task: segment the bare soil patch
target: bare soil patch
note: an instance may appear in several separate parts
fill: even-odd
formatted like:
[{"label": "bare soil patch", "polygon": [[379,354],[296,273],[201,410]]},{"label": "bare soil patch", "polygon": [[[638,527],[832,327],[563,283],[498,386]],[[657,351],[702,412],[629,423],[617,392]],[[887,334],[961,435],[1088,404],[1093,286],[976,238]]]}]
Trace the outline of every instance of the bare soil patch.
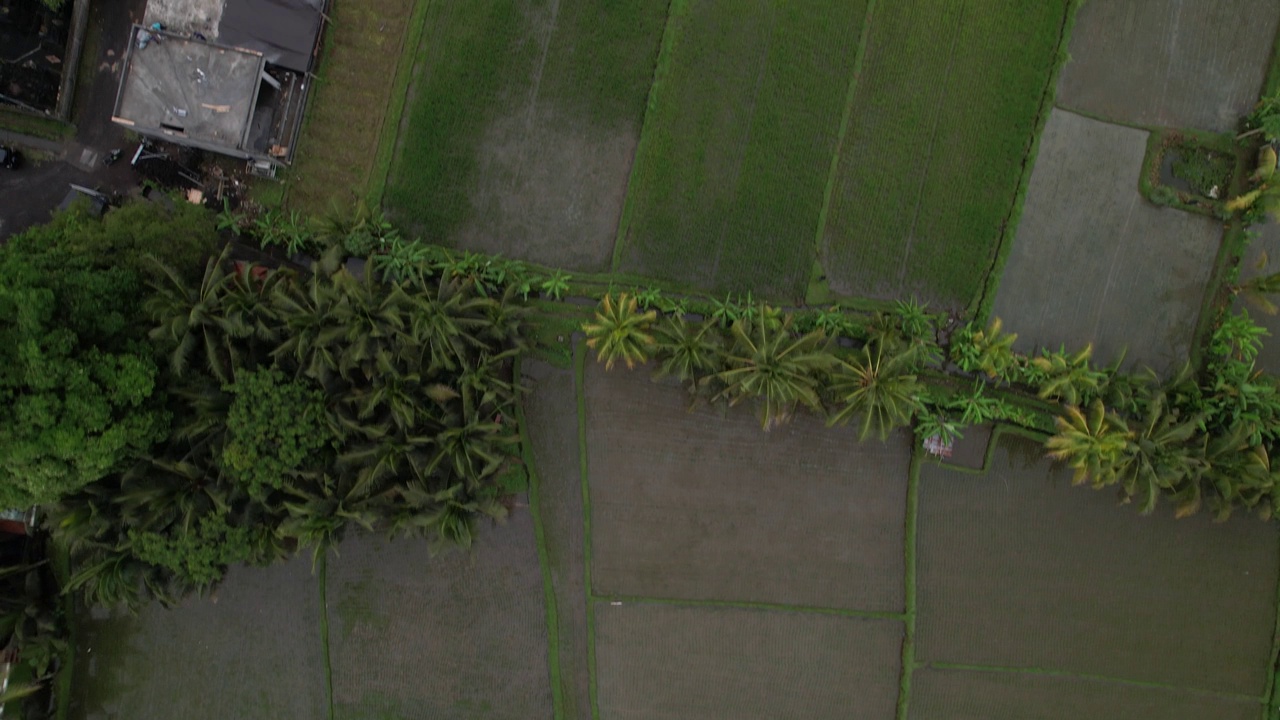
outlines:
[{"label": "bare soil patch", "polygon": [[547,658],[546,616],[532,521],[527,508],[518,507],[504,525],[482,523],[471,551],[450,550],[431,558],[426,541],[400,540],[389,542],[377,535],[346,539],[329,562],[327,597],[335,717],[344,720],[393,717],[402,720],[472,720],[476,718],[522,720],[553,715]]},{"label": "bare soil patch", "polygon": [[724,415],[704,407],[689,411],[685,391],[675,386],[650,382],[647,370],[607,372],[591,362],[586,377],[588,456],[592,534],[593,589],[596,594],[710,600],[752,601],[872,611],[903,610],[903,534],[910,445],[905,435],[894,435],[886,442],[859,443],[854,428],[826,429],[818,419],[802,414],[789,424],[765,434],[751,409],[741,406]]},{"label": "bare soil patch", "polygon": [[1266,0],[1091,0],[1080,8],[1070,43],[1071,58],[1060,79],[1058,103],[1063,107],[1120,122],[1153,126],[1186,127],[1229,132],[1258,99],[1280,23],[1280,3]]},{"label": "bare soil patch", "polygon": [[788,718],[893,718],[898,693],[902,626],[901,622],[719,607],[695,608],[653,604],[599,605],[595,608],[600,716],[612,720],[742,720]]},{"label": "bare soil patch", "polygon": [[190,597],[171,611],[155,603],[145,607],[136,618],[123,612],[104,617],[97,615],[80,625],[72,718],[79,720],[113,720],[117,718],[172,718],[220,720],[227,718],[278,718],[282,720],[311,720],[327,716],[328,706],[320,616],[319,580],[311,574],[311,557],[300,557],[268,568],[233,567],[211,597]]},{"label": "bare soil patch", "polygon": [[913,675],[909,718],[913,720],[991,720],[995,718],[1035,718],[1039,720],[1191,720],[1257,720],[1261,704],[1257,700],[1227,699],[1174,690],[1135,686],[1097,680],[1025,674],[930,669],[916,671]]},{"label": "bare soil patch", "polygon": [[591,720],[588,637],[586,606],[584,537],[585,533],[579,455],[578,417],[573,373],[543,363],[526,361],[522,363],[525,385],[532,391],[524,396],[524,415],[533,453],[544,541],[555,599],[560,674],[566,720]]},{"label": "bare soil patch", "polygon": [[1185,363],[1206,286],[1222,237],[1222,225],[1213,219],[1149,204],[1137,190],[1148,134],[1143,131],[1104,123],[1055,109],[1042,137],[1021,220],[996,297],[994,314],[1004,319],[1006,328],[1019,334],[1018,349],[1025,351],[1065,344],[1071,350],[1093,342],[1096,360],[1106,363],[1125,355],[1127,367],[1148,366],[1165,373]]},{"label": "bare soil patch", "polygon": [[977,476],[926,463],[920,474],[917,659],[928,661],[1042,669],[1174,685],[1191,689],[1261,697],[1266,684],[1275,616],[1275,593],[1280,545],[1275,526],[1244,515],[1219,524],[1204,515],[1176,521],[1166,506],[1147,518],[1116,502],[1113,494],[1070,486],[1070,472],[1043,460],[1039,443],[1003,435],[986,476]]},{"label": "bare soil patch", "polygon": [[454,239],[459,247],[548,265],[590,271],[600,271],[608,269],[638,132],[630,127],[601,128],[544,104],[531,114],[523,109],[490,123],[478,147],[476,178],[469,195],[473,212]]}]

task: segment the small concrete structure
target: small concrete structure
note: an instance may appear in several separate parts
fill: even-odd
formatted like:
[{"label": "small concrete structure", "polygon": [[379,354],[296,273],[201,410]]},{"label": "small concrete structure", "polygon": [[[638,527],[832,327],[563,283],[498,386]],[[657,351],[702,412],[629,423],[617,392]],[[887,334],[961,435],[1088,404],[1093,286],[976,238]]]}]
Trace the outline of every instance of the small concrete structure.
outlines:
[{"label": "small concrete structure", "polygon": [[149,137],[249,160],[255,172],[273,175],[277,167],[289,164],[297,138],[328,0],[149,0],[144,25],[133,25],[112,120]]},{"label": "small concrete structure", "polygon": [[[261,78],[265,71],[265,60],[261,53],[220,46],[163,32],[149,31],[135,25],[123,77],[112,120],[141,133],[218,152],[248,157],[253,155],[249,136]],[[140,48],[138,38],[143,32],[153,39]]]}]

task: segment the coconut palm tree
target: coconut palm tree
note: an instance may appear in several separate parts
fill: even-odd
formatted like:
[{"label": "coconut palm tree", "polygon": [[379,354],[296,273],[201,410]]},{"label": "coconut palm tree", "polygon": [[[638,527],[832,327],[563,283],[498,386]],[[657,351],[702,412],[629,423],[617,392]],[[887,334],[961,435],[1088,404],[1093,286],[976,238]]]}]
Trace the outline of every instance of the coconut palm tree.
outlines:
[{"label": "coconut palm tree", "polygon": [[964,370],[968,372],[980,371],[993,379],[1004,376],[1018,362],[1012,346],[1018,336],[1014,333],[1004,333],[1001,319],[995,318],[985,330],[971,326],[958,333],[952,345],[952,360]]},{"label": "coconut palm tree", "polygon": [[1151,397],[1140,423],[1129,428],[1132,432],[1119,467],[1118,478],[1125,503],[1137,498],[1141,514],[1153,512],[1160,493],[1176,494],[1186,483],[1197,483],[1202,466],[1199,452],[1194,442],[1203,421],[1203,416],[1184,417],[1169,406],[1165,393],[1158,391]]},{"label": "coconut palm tree", "polygon": [[639,311],[636,299],[624,292],[615,297],[611,293],[604,296],[592,322],[585,323],[582,328],[587,337],[586,343],[588,347],[597,351],[597,360],[605,363],[606,370],[611,369],[617,360],[622,359],[630,370],[635,364],[645,362],[656,347],[656,342],[650,330],[657,315],[655,310]]},{"label": "coconut palm tree", "polygon": [[1094,400],[1086,412],[1075,406],[1066,406],[1064,415],[1054,418],[1057,431],[1045,444],[1050,457],[1067,463],[1074,471],[1073,483],[1080,484],[1089,481],[1097,488],[1112,484],[1117,481],[1132,434],[1122,420],[1107,412],[1100,400]]},{"label": "coconut palm tree", "polygon": [[923,408],[921,399],[926,389],[911,370],[911,352],[887,353],[879,343],[868,345],[850,359],[840,361],[832,377],[828,390],[841,406],[828,420],[828,425],[846,424],[856,416],[860,417],[860,438],[865,439],[873,430],[882,441],[894,429],[909,424],[913,416]]},{"label": "coconut palm tree", "polygon": [[682,383],[686,383],[691,393],[695,392],[698,380],[719,366],[722,352],[722,337],[714,320],[709,319],[699,323],[692,323],[679,316],[666,316],[654,328],[656,346],[655,355],[658,365],[655,373],[657,377],[673,376]]},{"label": "coconut palm tree", "polygon": [[183,377],[195,355],[200,352],[209,371],[222,383],[231,383],[233,368],[237,363],[239,352],[232,338],[244,338],[252,335],[253,329],[241,316],[228,314],[224,305],[227,288],[237,277],[226,268],[231,248],[229,244],[218,257],[209,259],[199,288],[191,288],[177,271],[155,260],[164,278],[161,282],[152,284],[154,292],[145,303],[146,310],[160,324],[149,332],[153,340],[171,345],[169,368],[176,377]]},{"label": "coconut palm tree", "polygon": [[740,319],[732,325],[733,342],[724,359],[725,368],[714,376],[724,386],[714,399],[727,399],[731,405],[746,399],[758,401],[762,427],[767,430],[788,420],[800,403],[818,412],[821,408],[819,388],[825,376],[837,363],[825,335],[818,330],[798,337],[791,331],[792,315],[786,315],[779,321],[777,311],[762,305],[759,312],[760,320],[752,324]]}]

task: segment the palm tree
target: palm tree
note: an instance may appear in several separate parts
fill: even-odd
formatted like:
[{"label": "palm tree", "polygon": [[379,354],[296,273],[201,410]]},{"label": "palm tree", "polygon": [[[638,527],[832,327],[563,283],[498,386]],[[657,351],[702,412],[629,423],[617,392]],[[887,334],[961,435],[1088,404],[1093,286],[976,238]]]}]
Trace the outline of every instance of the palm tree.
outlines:
[{"label": "palm tree", "polygon": [[238,351],[231,339],[248,337],[253,331],[240,317],[227,315],[223,303],[229,285],[235,281],[236,275],[226,269],[231,247],[227,245],[218,257],[209,260],[199,288],[191,288],[176,270],[156,261],[164,278],[164,282],[151,284],[155,291],[146,301],[146,310],[160,324],[149,332],[153,340],[167,342],[174,346],[170,354],[170,369],[176,377],[183,377],[198,347],[203,349],[204,360],[211,373],[222,383],[231,383],[233,367],[237,362]]},{"label": "palm tree", "polygon": [[762,427],[767,430],[788,420],[799,403],[820,412],[821,404],[818,391],[823,377],[837,362],[823,333],[816,331],[797,337],[791,331],[792,316],[788,315],[776,323],[777,313],[767,306],[761,306],[759,322],[735,321],[732,327],[734,341],[725,358],[726,368],[714,376],[725,386],[715,399],[727,399],[731,405],[746,399],[758,400]]},{"label": "palm tree", "polygon": [[687,383],[691,392],[695,392],[698,379],[718,367],[722,352],[721,336],[714,320],[709,319],[697,324],[691,323],[680,316],[667,316],[655,328],[656,351],[655,356],[659,363],[656,373],[658,377],[673,376],[683,383]]},{"label": "palm tree", "polygon": [[880,439],[884,440],[893,429],[909,424],[913,416],[923,408],[921,397],[926,389],[910,370],[910,353],[904,352],[886,354],[882,346],[876,343],[874,353],[870,345],[864,347],[851,361],[841,359],[828,389],[843,407],[828,418],[828,425],[846,424],[855,416],[861,416],[860,437],[864,439],[874,430]]},{"label": "palm tree", "polygon": [[1203,419],[1201,415],[1185,418],[1169,407],[1166,395],[1161,391],[1152,396],[1142,420],[1128,442],[1118,475],[1125,502],[1139,497],[1140,511],[1144,515],[1153,512],[1160,492],[1174,494],[1182,489],[1186,483],[1197,483],[1202,464],[1192,441],[1196,436]]},{"label": "palm tree", "polygon": [[630,370],[635,364],[645,362],[657,344],[649,330],[657,315],[653,310],[639,312],[637,300],[624,292],[615,297],[607,293],[602,299],[601,304],[595,315],[595,321],[583,324],[583,329],[587,337],[586,343],[588,347],[597,351],[597,360],[605,363],[606,370],[611,369],[617,360],[622,359]]},{"label": "palm tree", "polygon": [[282,341],[270,352],[276,362],[291,361],[298,372],[328,387],[338,368],[337,346],[348,330],[337,323],[334,311],[340,300],[339,292],[327,276],[317,273],[304,279],[294,276],[273,286],[270,303],[277,321],[282,325]]},{"label": "palm tree", "polygon": [[1003,376],[1018,361],[1011,347],[1017,338],[1016,334],[1003,332],[1002,320],[994,318],[986,330],[970,327],[959,333],[952,347],[953,360],[966,372],[981,371],[993,379]]},{"label": "palm tree", "polygon": [[1038,398],[1059,400],[1068,405],[1080,406],[1095,397],[1102,389],[1106,381],[1106,373],[1094,369],[1090,364],[1093,346],[1089,344],[1072,356],[1060,351],[1031,359],[1030,364],[1041,373],[1043,379],[1039,383]]},{"label": "palm tree", "polygon": [[1076,406],[1066,406],[1065,415],[1054,418],[1058,432],[1046,442],[1049,457],[1066,462],[1074,470],[1073,483],[1080,484],[1090,480],[1095,488],[1106,486],[1117,481],[1132,434],[1121,420],[1108,413],[1100,400],[1094,400],[1086,413]]}]

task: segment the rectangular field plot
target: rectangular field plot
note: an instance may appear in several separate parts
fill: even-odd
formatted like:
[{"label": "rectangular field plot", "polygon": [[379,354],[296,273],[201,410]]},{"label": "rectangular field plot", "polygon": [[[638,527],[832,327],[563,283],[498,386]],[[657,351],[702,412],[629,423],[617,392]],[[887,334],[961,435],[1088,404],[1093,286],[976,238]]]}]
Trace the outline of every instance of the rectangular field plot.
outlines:
[{"label": "rectangular field plot", "polygon": [[1258,720],[1263,706],[1258,700],[1218,697],[1170,689],[1144,687],[1097,680],[1002,672],[943,670],[929,668],[913,673],[909,710],[909,720],[981,720],[1034,718],[1038,720],[1168,720]]},{"label": "rectangular field plot", "polygon": [[917,659],[921,661],[1039,669],[1169,685],[1194,690],[1260,698],[1266,685],[1275,617],[1278,539],[1275,526],[1244,515],[1219,524],[1204,515],[1176,521],[1167,506],[1144,518],[1129,506],[1118,506],[1113,493],[1069,485],[1071,473],[1042,459],[1043,448],[1033,441],[1005,436],[1000,439],[988,473],[979,477],[929,464],[921,468],[918,525]]},{"label": "rectangular field plot", "polygon": [[1149,366],[1160,372],[1172,371],[1185,362],[1208,279],[1221,241],[1222,225],[1213,219],[1147,203],[1137,189],[1147,138],[1144,131],[1104,123],[1055,109],[1043,134],[1020,225],[996,295],[994,315],[1003,318],[1006,329],[1020,334],[1016,348],[1028,352],[1040,347],[1076,349],[1093,342],[1097,362],[1109,363],[1124,353],[1128,367]]},{"label": "rectangular field plot", "polygon": [[411,86],[407,110],[385,200],[395,219],[431,241],[579,270],[607,270],[666,15],[666,0],[605,4],[588,0],[445,0],[430,4],[416,81]]},{"label": "rectangular field plot", "polygon": [[545,608],[532,520],[527,510],[517,508],[503,526],[480,522],[471,551],[450,550],[431,557],[425,540],[388,541],[376,536],[349,537],[329,561],[327,584],[334,716],[337,720],[450,720],[551,718],[552,711]]},{"label": "rectangular field plot", "polygon": [[1058,98],[1060,106],[1118,122],[1151,126],[1186,127],[1217,131],[1233,131],[1240,117],[1248,113],[1260,94],[1280,22],[1280,3],[1269,0],[1087,0],[1079,12],[1070,43],[1071,60],[1062,73]]},{"label": "rectangular field plot", "polygon": [[113,720],[117,718],[181,718],[193,720],[222,720],[226,718],[277,718],[281,720],[312,720],[327,716],[328,705],[318,579],[311,574],[311,557],[300,557],[268,568],[234,567],[211,597],[190,597],[172,610],[153,603],[135,617],[125,614],[79,622],[72,716],[75,720]]},{"label": "rectangular field plot", "polygon": [[823,233],[823,267],[833,291],[846,295],[900,298],[913,295],[949,306],[966,306],[978,293],[1010,216],[1036,129],[1048,104],[1049,81],[1057,60],[1068,0],[985,0],[979,4],[946,0],[911,0],[876,4],[831,193],[829,213]]},{"label": "rectangular field plot", "polygon": [[574,376],[571,371],[555,368],[540,362],[522,361],[523,383],[531,391],[522,398],[525,426],[533,452],[533,472],[536,476],[543,539],[555,602],[558,643],[558,660],[565,718],[569,720],[589,720],[591,715],[584,544],[585,528],[583,509],[577,406]]},{"label": "rectangular field plot", "polygon": [[888,720],[893,718],[898,692],[903,631],[901,622],[719,607],[691,607],[629,603],[621,607],[598,602],[595,612],[598,697],[601,720],[775,720],[779,718]]},{"label": "rectangular field plot", "polygon": [[620,270],[680,282],[719,292],[756,293],[770,298],[802,298],[815,260],[815,240],[827,173],[837,141],[843,102],[850,81],[867,0],[811,0],[802,4],[780,0],[675,0],[628,196],[628,205],[620,234]]},{"label": "rectangular field plot", "polygon": [[587,370],[586,393],[593,592],[602,595],[759,602],[868,611],[903,611],[904,518],[910,447],[905,435],[893,435],[886,443],[858,442],[854,428],[826,429],[820,421],[802,413],[788,424],[765,434],[750,409],[739,406],[726,415],[703,407],[689,412],[686,393],[678,387],[650,382],[646,370],[606,372],[593,362]]}]

